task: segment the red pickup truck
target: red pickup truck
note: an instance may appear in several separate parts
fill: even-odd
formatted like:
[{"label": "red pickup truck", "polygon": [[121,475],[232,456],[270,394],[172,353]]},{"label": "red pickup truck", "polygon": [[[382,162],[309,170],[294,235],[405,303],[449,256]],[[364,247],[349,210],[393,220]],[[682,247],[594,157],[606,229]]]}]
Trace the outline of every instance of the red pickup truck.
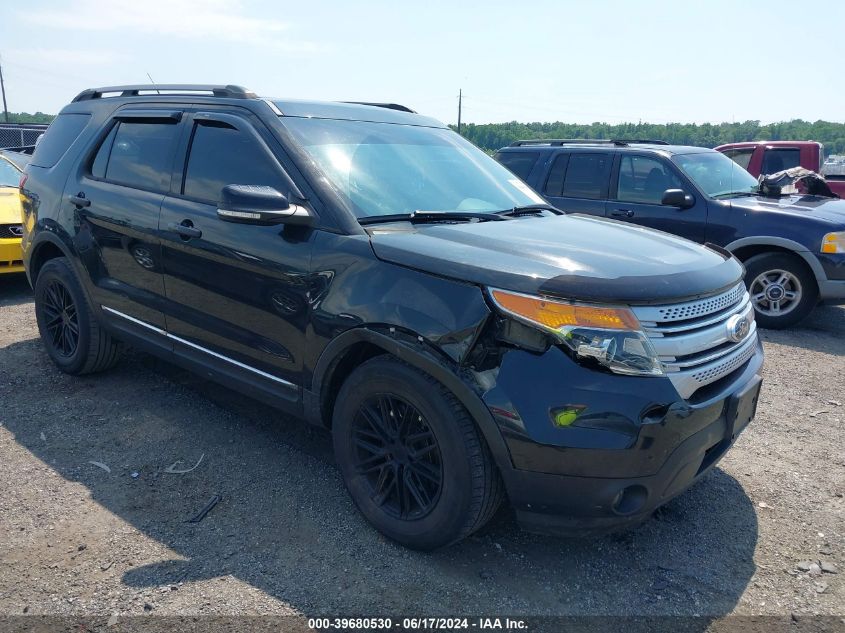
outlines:
[{"label": "red pickup truck", "polygon": [[824,146],[820,143],[812,141],[755,141],[726,144],[714,148],[725,154],[756,177],[762,174],[771,174],[786,169],[799,166],[824,175],[831,190],[841,198],[845,198],[845,176],[840,175],[822,174],[822,168],[824,161]]}]

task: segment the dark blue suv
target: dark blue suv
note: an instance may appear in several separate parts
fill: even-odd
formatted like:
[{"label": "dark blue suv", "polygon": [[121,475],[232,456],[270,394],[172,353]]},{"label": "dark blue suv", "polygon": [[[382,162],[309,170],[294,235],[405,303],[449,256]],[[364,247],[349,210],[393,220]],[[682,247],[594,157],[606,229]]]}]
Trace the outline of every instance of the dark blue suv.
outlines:
[{"label": "dark blue suv", "polygon": [[813,195],[761,195],[756,179],[723,154],[706,148],[668,145],[660,141],[520,140],[498,151],[495,157],[558,208],[568,213],[582,213],[625,221],[726,248],[744,263],[747,273],[745,278],[761,327],[778,328],[792,326],[807,315],[819,301],[845,302],[845,201]]}]

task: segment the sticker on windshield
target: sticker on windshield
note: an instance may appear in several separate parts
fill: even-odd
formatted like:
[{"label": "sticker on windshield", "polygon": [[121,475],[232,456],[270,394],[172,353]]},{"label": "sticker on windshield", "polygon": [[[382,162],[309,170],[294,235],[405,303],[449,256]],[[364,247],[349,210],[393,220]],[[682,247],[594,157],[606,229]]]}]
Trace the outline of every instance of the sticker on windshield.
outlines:
[{"label": "sticker on windshield", "polygon": [[529,187],[525,183],[518,179],[509,179],[508,182],[530,198],[536,203],[545,205],[546,201]]}]

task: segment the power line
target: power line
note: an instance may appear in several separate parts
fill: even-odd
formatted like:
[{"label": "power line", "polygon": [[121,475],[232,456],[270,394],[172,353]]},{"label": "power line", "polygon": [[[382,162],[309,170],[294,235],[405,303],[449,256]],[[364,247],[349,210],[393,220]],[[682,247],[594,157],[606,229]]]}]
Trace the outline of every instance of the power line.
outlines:
[{"label": "power line", "polygon": [[461,121],[462,99],[462,89],[459,89],[458,104],[457,132],[460,136],[461,130]]},{"label": "power line", "polygon": [[0,62],[0,92],[2,92],[3,110],[5,123],[9,123],[8,109],[7,106],[5,88],[2,71],[2,62]]}]

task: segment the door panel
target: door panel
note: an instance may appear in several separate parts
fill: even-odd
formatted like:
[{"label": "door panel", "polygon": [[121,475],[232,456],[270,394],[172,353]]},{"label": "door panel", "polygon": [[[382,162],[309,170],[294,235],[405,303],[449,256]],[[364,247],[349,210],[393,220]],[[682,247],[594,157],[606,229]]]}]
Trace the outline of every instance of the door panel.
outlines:
[{"label": "door panel", "polygon": [[309,312],[307,284],[313,231],[302,227],[260,226],[228,222],[218,218],[216,202],[198,198],[217,196],[225,184],[272,185],[285,192],[286,181],[278,164],[246,121],[227,115],[224,123],[206,117],[194,124],[183,184],[163,201],[160,222],[167,306],[167,333],[191,348],[191,353],[206,352],[210,363],[242,364],[255,373],[260,372],[291,385],[301,385],[303,340]]},{"label": "door panel", "polygon": [[[695,195],[694,190],[668,161],[653,155],[621,154],[613,181],[614,190],[607,204],[608,217],[660,230],[703,243],[706,237],[707,209],[706,201],[701,196]],[[693,194],[696,200],[695,205],[687,209],[661,205],[663,193],[668,189],[679,188]]]},{"label": "door panel", "polygon": [[160,209],[169,181],[173,156],[179,131],[178,119],[171,116],[168,122],[155,119],[120,120],[119,114],[97,150],[90,169],[81,169],[79,179],[70,181],[66,189],[64,202],[72,212],[78,227],[76,237],[80,257],[92,281],[94,302],[160,329],[166,326],[162,309],[164,298],[160,243],[157,235]]}]

